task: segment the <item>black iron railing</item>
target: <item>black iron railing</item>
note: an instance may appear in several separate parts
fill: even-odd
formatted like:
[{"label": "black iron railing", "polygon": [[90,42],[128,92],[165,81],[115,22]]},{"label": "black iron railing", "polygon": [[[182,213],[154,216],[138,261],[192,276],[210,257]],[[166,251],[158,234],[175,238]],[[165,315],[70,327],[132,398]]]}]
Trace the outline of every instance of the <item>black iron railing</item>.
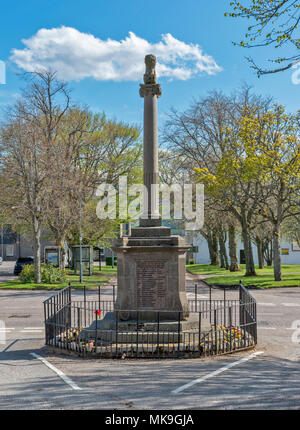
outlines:
[{"label": "black iron railing", "polygon": [[[257,340],[256,301],[241,283],[238,291],[233,292],[235,298],[228,298],[226,290],[215,290],[210,286],[205,293],[207,298],[199,300],[199,292],[203,293],[203,287],[195,286],[194,296],[188,300],[190,319],[191,323],[186,326],[184,311],[176,311],[177,317],[170,322],[166,322],[165,316],[167,311],[158,309],[151,312],[151,323],[145,324],[145,310],[136,310],[136,320],[127,323],[122,321],[122,317],[128,310],[115,310],[115,286],[109,294],[113,299],[106,300],[101,291],[105,286],[99,287],[97,291],[87,291],[85,286],[81,292],[76,292],[76,301],[72,295],[72,289],[70,285],[48,299],[44,302],[46,343],[49,347],[72,351],[77,354],[104,358],[131,357],[157,358],[184,357],[197,357],[224,354],[256,346]],[[113,321],[109,327],[104,329],[102,321],[108,313],[112,313]],[[212,297],[217,294],[217,298]]]}]

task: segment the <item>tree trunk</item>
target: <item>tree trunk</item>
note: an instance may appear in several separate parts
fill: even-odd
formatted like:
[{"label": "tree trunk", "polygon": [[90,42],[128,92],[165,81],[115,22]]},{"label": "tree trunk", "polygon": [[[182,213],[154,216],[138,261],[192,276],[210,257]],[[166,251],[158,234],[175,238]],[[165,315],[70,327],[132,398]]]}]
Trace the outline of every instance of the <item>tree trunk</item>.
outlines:
[{"label": "tree trunk", "polygon": [[256,242],[257,250],[258,259],[259,269],[263,269],[264,267],[263,249],[263,247],[262,240],[258,237],[256,237],[255,242]]},{"label": "tree trunk", "polygon": [[231,225],[228,232],[229,250],[230,264],[229,268],[230,272],[240,271],[239,265],[238,262],[237,249],[237,245],[235,235],[235,226]]},{"label": "tree trunk", "polygon": [[212,234],[211,237],[210,237],[206,239],[208,244],[209,251],[211,263],[209,264],[213,265],[217,265],[219,264],[218,255],[218,247],[217,238],[215,234]]},{"label": "tree trunk", "polygon": [[273,243],[274,242],[270,241],[269,260],[268,258],[267,265],[267,266],[271,267],[273,263]]},{"label": "tree trunk", "polygon": [[252,250],[251,241],[246,221],[244,220],[242,224],[242,235],[243,239],[245,256],[246,268],[246,272],[245,276],[256,276],[255,268],[254,263]]},{"label": "tree trunk", "polygon": [[38,218],[37,217],[33,217],[33,222],[34,232],[33,236],[34,248],[34,262],[35,282],[38,284],[42,283],[41,282],[41,249],[40,242],[41,230]]},{"label": "tree trunk", "polygon": [[276,224],[274,224],[273,235],[273,251],[274,271],[274,277],[275,281],[282,281],[281,264],[280,241],[280,227],[279,223]]},{"label": "tree trunk", "polygon": [[220,256],[221,262],[221,267],[226,268],[227,271],[229,268],[227,252],[225,242],[226,244],[226,233],[222,232],[221,233],[219,237]]},{"label": "tree trunk", "polygon": [[222,243],[221,234],[219,237],[219,254],[220,266],[221,268],[225,268],[225,261],[222,247]]},{"label": "tree trunk", "polygon": [[65,237],[61,237],[56,243],[58,244],[56,245],[60,247],[60,249],[59,268],[63,270],[65,269],[65,257],[66,253],[65,242]]},{"label": "tree trunk", "polygon": [[271,240],[263,243],[263,257],[266,262],[267,266],[272,266],[273,258],[272,244],[272,240]]}]

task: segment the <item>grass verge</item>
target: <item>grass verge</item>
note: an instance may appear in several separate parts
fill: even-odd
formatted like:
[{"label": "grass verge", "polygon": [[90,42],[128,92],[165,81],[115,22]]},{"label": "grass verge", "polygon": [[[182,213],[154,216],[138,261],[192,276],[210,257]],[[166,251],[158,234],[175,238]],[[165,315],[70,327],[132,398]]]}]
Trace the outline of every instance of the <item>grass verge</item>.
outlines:
[{"label": "grass verge", "polygon": [[72,271],[67,270],[67,282],[63,283],[55,284],[49,284],[41,283],[43,284],[29,283],[23,283],[19,280],[14,280],[3,283],[0,283],[0,289],[27,290],[59,290],[67,286],[70,281],[73,289],[82,289],[85,284],[87,289],[91,289],[95,288],[99,285],[106,283],[113,277],[111,276],[116,276],[117,271],[116,267],[113,268],[109,266],[103,266],[101,272],[97,266],[93,268],[91,277],[84,273],[82,285],[80,281],[79,275],[74,275]]},{"label": "grass verge", "polygon": [[205,279],[207,283],[211,284],[228,285],[238,285],[241,279],[244,286],[255,286],[258,288],[292,287],[300,287],[300,265],[282,265],[282,273],[283,281],[274,281],[273,267],[266,267],[260,270],[256,264],[256,268],[257,276],[245,277],[245,265],[240,265],[241,271],[239,272],[229,272],[228,270],[222,269],[218,266],[212,266],[204,264],[199,264],[197,265],[188,265],[186,270],[193,274],[210,275],[222,275],[220,276],[213,276]]}]

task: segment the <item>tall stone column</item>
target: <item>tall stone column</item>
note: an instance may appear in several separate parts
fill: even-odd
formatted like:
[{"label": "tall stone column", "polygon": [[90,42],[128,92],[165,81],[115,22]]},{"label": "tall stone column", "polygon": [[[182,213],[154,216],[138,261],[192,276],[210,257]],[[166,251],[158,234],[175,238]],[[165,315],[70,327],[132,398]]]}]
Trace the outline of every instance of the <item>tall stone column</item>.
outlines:
[{"label": "tall stone column", "polygon": [[159,213],[159,197],[158,188],[159,184],[158,163],[158,136],[157,113],[157,98],[161,97],[161,89],[160,85],[156,83],[156,71],[155,73],[156,59],[154,55],[148,55],[145,57],[146,71],[144,78],[144,84],[140,84],[140,95],[144,100],[144,161],[143,165],[144,169],[144,174],[143,176],[145,188],[147,189],[147,195],[144,196],[144,212],[139,225],[142,227],[161,226],[161,221]]},{"label": "tall stone column", "polygon": [[172,236],[170,227],[162,226],[161,218],[159,212],[159,198],[158,187],[159,183],[158,152],[157,98],[161,97],[161,87],[156,82],[156,74],[155,69],[156,57],[148,54],[145,58],[146,70],[144,77],[144,84],[140,84],[140,95],[144,100],[144,184],[147,190],[146,203],[139,227],[132,228],[130,236],[121,238],[115,241],[113,249],[118,255],[118,291],[115,309],[122,311],[119,315],[121,320],[135,320],[138,309],[140,320],[156,320],[158,310],[162,319],[171,320],[178,318],[178,311],[182,312],[182,318],[188,318],[189,312],[185,284],[185,273],[186,251],[190,248],[181,236]]}]

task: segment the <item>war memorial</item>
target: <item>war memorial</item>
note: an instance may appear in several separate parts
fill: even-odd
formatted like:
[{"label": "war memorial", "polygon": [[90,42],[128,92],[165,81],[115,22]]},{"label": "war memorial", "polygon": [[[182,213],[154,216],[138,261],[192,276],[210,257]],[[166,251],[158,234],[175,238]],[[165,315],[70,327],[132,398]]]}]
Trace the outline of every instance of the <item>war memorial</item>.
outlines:
[{"label": "war memorial", "polygon": [[71,285],[47,300],[44,304],[45,309],[46,343],[51,350],[86,356],[109,358],[186,358],[222,354],[244,349],[252,348],[257,344],[256,311],[256,302],[241,284],[233,299],[227,300],[225,287],[223,292],[216,291],[207,285],[205,300],[198,298],[198,286],[196,285],[192,299],[187,297],[185,272],[186,254],[190,247],[181,236],[171,235],[171,229],[162,225],[162,220],[159,211],[159,191],[157,100],[162,94],[161,87],[156,80],[156,57],[148,54],[145,58],[146,70],[144,76],[144,83],[140,85],[139,95],[144,99],[143,162],[144,204],[138,227],[132,228],[130,235],[121,237],[114,242],[113,249],[118,258],[117,271],[117,297],[113,292],[113,301],[101,300],[101,286],[93,300],[88,300],[84,289],[83,301],[73,300]]}]

